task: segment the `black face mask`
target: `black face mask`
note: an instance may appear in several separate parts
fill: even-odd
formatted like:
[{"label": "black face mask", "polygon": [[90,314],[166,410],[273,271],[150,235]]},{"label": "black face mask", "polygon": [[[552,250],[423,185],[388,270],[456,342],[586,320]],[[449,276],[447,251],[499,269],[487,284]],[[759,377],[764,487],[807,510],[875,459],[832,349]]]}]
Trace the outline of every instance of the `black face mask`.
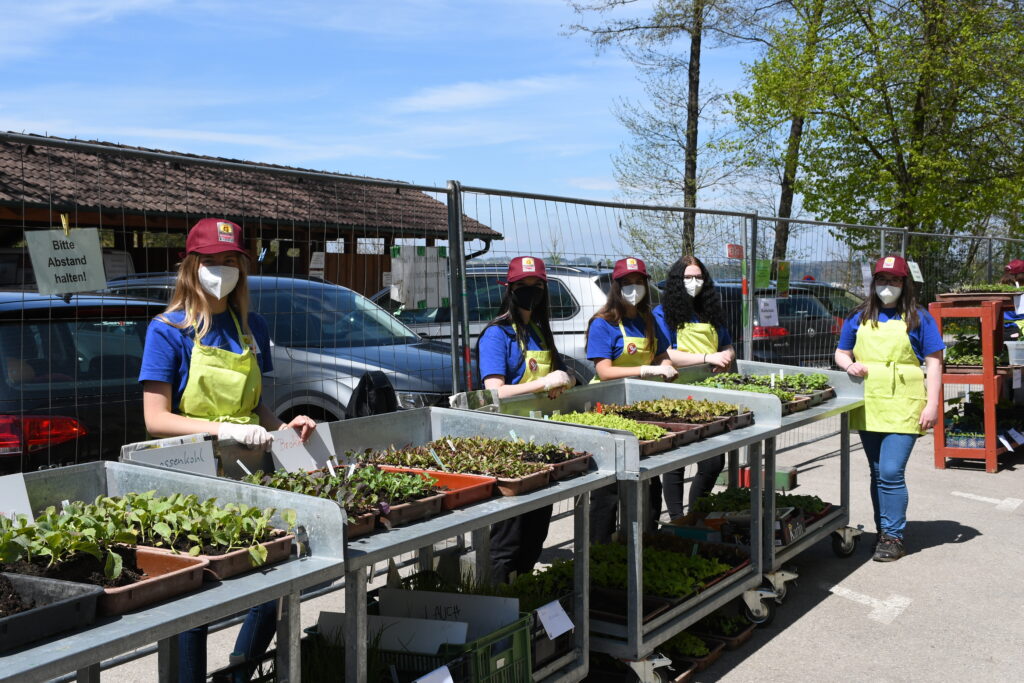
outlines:
[{"label": "black face mask", "polygon": [[513,300],[518,307],[527,310],[532,310],[542,301],[545,294],[545,289],[541,286],[523,286],[512,291],[512,296]]}]

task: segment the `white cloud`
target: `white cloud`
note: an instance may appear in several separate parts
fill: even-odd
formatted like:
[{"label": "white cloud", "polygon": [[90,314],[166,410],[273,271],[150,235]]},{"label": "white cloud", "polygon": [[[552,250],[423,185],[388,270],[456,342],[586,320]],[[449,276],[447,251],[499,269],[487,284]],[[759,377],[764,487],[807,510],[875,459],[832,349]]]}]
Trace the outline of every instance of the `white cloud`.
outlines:
[{"label": "white cloud", "polygon": [[511,101],[563,90],[571,86],[575,79],[568,77],[536,77],[489,82],[466,82],[443,86],[426,88],[393,102],[390,109],[398,113],[418,113],[455,111],[484,108]]}]

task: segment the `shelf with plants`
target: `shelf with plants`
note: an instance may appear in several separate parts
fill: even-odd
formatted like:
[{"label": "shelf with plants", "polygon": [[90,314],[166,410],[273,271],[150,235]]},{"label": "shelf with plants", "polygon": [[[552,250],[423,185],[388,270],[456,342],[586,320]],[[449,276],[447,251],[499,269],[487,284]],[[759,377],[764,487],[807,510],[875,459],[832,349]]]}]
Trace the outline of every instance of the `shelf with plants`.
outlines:
[{"label": "shelf with plants", "polygon": [[830,386],[828,377],[822,373],[788,373],[781,371],[777,374],[752,374],[726,373],[714,374],[695,384],[702,386],[709,386],[726,389],[772,394],[778,397],[783,404],[783,415],[796,412],[835,398],[836,394],[834,388]]},{"label": "shelf with plants", "polygon": [[[975,418],[970,426],[965,422],[953,424],[952,439],[947,439],[945,418],[936,424],[934,432],[934,466],[944,470],[948,460],[983,460],[986,472],[995,473],[999,469],[998,457],[1009,451],[999,439],[997,405],[1008,398],[1014,377],[1019,378],[1024,369],[1020,366],[1003,365],[1006,353],[1003,341],[1003,312],[1014,307],[1014,290],[1006,290],[1006,285],[971,286],[979,291],[962,291],[939,296],[937,301],[929,306],[929,311],[936,321],[941,334],[948,326],[955,333],[954,340],[946,355],[942,394],[945,395],[945,385],[970,385],[983,387],[978,394],[981,411],[974,408]],[[978,448],[978,434],[983,440],[983,446]],[[955,409],[958,403],[946,402]]]}]

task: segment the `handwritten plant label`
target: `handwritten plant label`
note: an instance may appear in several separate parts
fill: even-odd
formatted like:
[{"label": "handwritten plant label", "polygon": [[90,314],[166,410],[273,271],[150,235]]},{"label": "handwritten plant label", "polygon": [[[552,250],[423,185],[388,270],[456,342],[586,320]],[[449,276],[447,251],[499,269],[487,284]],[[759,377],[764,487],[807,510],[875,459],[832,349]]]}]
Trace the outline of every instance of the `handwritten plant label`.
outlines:
[{"label": "handwritten plant label", "polygon": [[546,632],[549,639],[553,640],[565,633],[571,631],[574,627],[573,623],[558,600],[552,602],[537,608],[536,612]]},{"label": "handwritten plant label", "polygon": [[163,468],[212,476],[217,476],[217,465],[212,441],[199,441],[201,442],[138,450],[126,454],[126,459],[134,462],[152,465]]}]

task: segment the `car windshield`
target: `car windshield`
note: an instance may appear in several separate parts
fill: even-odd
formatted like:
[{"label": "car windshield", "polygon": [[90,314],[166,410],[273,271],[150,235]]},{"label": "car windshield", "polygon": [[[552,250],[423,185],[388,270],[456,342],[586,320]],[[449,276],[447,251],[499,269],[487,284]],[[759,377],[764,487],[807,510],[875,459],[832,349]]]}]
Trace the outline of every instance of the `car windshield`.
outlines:
[{"label": "car windshield", "polygon": [[827,310],[823,307],[822,303],[812,296],[808,295],[795,295],[785,298],[777,298],[777,305],[778,315],[781,317],[804,316],[802,315],[825,317],[829,315]]},{"label": "car windshield", "polygon": [[839,317],[846,318],[854,308],[861,304],[863,300],[858,296],[850,292],[836,288],[816,293],[817,297],[829,311],[833,315]]},{"label": "car windshield", "polygon": [[290,288],[286,286],[280,289],[253,288],[251,295],[254,309],[266,318],[270,327],[271,337],[276,344],[289,347],[317,347],[328,348],[377,346],[407,344],[421,340],[418,336],[387,313],[363,297],[345,288],[326,286],[309,286]]}]

